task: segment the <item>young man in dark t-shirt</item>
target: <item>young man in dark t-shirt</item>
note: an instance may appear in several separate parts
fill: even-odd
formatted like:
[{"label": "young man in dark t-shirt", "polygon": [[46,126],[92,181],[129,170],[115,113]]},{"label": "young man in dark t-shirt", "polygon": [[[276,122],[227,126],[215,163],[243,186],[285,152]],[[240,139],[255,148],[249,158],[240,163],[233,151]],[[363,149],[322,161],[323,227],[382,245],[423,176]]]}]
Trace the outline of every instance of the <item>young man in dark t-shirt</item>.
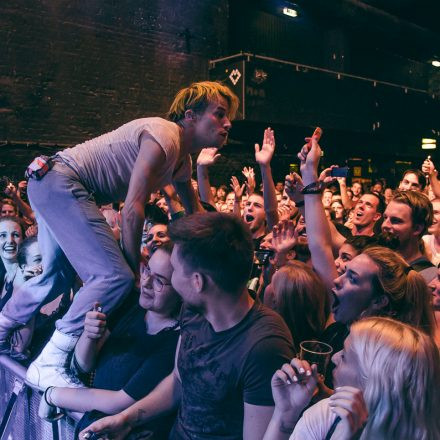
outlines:
[{"label": "young man in dark t-shirt", "polygon": [[179,220],[169,227],[170,238],[176,243],[171,260],[173,267],[172,283],[183,299],[185,306],[181,324],[182,331],[174,372],[160,383],[148,396],[116,416],[108,417],[89,426],[81,435],[88,431],[118,435],[126,435],[136,425],[150,420],[165,412],[179,407],[178,417],[170,438],[175,439],[259,439],[263,437],[274,408],[270,386],[271,378],[277,367],[290,360],[293,353],[291,337],[285,324],[279,316],[262,305],[254,302],[246,289],[246,285],[252,264],[252,238],[248,229],[239,218],[223,213],[194,214]]}]

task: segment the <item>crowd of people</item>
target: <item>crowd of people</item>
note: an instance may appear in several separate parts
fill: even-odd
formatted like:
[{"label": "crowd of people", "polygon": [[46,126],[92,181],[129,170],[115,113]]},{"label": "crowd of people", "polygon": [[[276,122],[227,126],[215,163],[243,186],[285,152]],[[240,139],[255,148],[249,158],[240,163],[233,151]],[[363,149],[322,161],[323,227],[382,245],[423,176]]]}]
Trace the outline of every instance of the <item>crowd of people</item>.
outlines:
[{"label": "crowd of people", "polygon": [[[27,180],[7,185],[1,205],[0,230],[1,247],[0,352],[28,366],[26,382],[43,393],[38,415],[52,422],[68,411],[80,414],[75,436],[80,439],[319,439],[410,439],[433,440],[440,438],[440,269],[440,182],[430,157],[417,169],[406,170],[397,188],[387,187],[386,178],[367,183],[347,177],[332,177],[338,166],[320,169],[321,150],[316,132],[298,149],[299,173],[286,171],[285,182],[274,181],[270,164],[276,150],[275,131],[266,128],[261,145],[255,143],[255,164],[244,164],[243,173],[216,187],[210,183],[209,170],[219,158],[239,102],[228,87],[216,82],[198,82],[178,92],[166,117],[134,120],[113,131],[50,157],[40,156],[26,169]],[[329,348],[322,366],[305,355],[304,341],[317,341]],[[193,179],[191,155],[198,154]]]}]

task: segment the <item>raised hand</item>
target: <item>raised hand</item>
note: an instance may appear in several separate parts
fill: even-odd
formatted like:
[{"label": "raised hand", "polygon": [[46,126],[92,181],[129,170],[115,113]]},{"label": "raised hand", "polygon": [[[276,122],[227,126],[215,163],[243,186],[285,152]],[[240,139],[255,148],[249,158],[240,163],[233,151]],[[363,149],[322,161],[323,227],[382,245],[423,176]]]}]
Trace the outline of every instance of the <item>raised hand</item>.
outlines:
[{"label": "raised hand", "polygon": [[275,372],[271,382],[272,392],[275,403],[276,410],[282,413],[291,412],[299,412],[307,406],[311,399],[316,388],[318,380],[318,375],[316,365],[310,366],[308,362],[295,358],[288,364],[284,364],[280,369]]},{"label": "raised hand", "polygon": [[291,210],[290,206],[286,205],[282,206],[280,206],[277,208],[279,219],[279,221],[290,220]]},{"label": "raised hand", "polygon": [[368,417],[368,411],[363,396],[362,391],[356,388],[348,386],[345,386],[336,388],[335,392],[330,398],[330,408],[333,413],[340,417],[340,421],[337,426],[331,439],[348,440],[355,438],[356,433],[366,424]]},{"label": "raised hand", "polygon": [[28,227],[25,232],[25,236],[28,238],[30,237],[37,236],[38,232],[38,228],[37,224],[35,224]]},{"label": "raised hand", "polygon": [[245,181],[246,188],[248,195],[252,195],[254,191],[256,186],[255,175],[254,169],[252,167],[246,168],[248,167],[244,167],[242,173],[246,178],[246,183]]},{"label": "raised hand", "polygon": [[[322,151],[319,145],[314,137],[310,138],[305,139],[308,143],[303,146],[298,156],[301,162],[300,167],[302,178],[305,185],[307,185],[317,180],[317,170]],[[311,148],[309,148],[309,142],[311,142]]]},{"label": "raised hand", "polygon": [[289,220],[280,221],[275,227],[274,225],[272,232],[273,232],[272,245],[273,249],[278,253],[286,253],[290,250],[296,245],[297,239],[295,235],[295,227],[293,222]]},{"label": "raised hand", "polygon": [[231,182],[230,186],[233,191],[237,200],[241,199],[242,196],[244,191],[245,185],[246,184],[242,184],[240,187],[240,184],[236,176],[232,176],[231,178]]},{"label": "raised hand", "polygon": [[285,191],[289,198],[294,202],[302,201],[304,197],[301,191],[304,186],[301,178],[298,174],[293,172],[288,175],[286,175],[285,180]]},{"label": "raised hand", "polygon": [[267,128],[264,132],[263,143],[260,151],[260,145],[255,143],[255,158],[257,163],[261,166],[265,166],[269,165],[273,156],[275,149],[275,142],[274,133],[271,128]]},{"label": "raised hand", "polygon": [[[84,324],[84,332],[86,336],[90,339],[99,339],[105,334],[106,328],[106,316],[104,313],[94,310],[86,313]],[[95,310],[99,305],[99,303],[95,303]]]},{"label": "raised hand", "polygon": [[426,175],[431,175],[436,171],[435,168],[434,164],[431,159],[429,155],[427,159],[426,158],[422,165],[422,172]]},{"label": "raised hand", "polygon": [[5,194],[9,197],[13,199],[19,197],[19,193],[17,189],[13,183],[9,183],[6,187],[4,191]]},{"label": "raised hand", "polygon": [[198,156],[197,161],[197,166],[206,166],[208,167],[212,165],[217,162],[217,161],[221,156],[221,155],[217,153],[218,149],[219,148],[210,147],[212,148],[206,148],[202,149]]},{"label": "raised hand", "polygon": [[336,178],[331,176],[331,172],[333,168],[337,168],[337,165],[331,165],[331,166],[323,170],[320,174],[318,180],[324,183],[328,183],[332,182],[336,180]]},{"label": "raised hand", "polygon": [[125,439],[131,430],[129,425],[121,414],[116,414],[116,415],[105,417],[95,422],[90,425],[85,429],[81,431],[78,437],[79,440],[84,440],[88,439],[91,435],[91,433],[97,433],[100,438],[108,440],[121,440]]}]

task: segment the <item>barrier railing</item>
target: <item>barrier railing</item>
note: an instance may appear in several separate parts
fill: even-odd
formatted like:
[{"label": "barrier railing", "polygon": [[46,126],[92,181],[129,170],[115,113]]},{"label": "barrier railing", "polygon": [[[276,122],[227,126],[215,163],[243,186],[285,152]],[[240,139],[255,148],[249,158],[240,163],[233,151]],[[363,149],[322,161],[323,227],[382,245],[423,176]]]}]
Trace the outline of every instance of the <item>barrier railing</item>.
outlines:
[{"label": "barrier railing", "polygon": [[38,415],[38,407],[42,395],[39,391],[28,386],[24,381],[27,369],[7,356],[0,355],[0,440],[74,440],[74,433],[76,421],[70,416],[64,417],[56,422],[50,423],[39,418]]}]

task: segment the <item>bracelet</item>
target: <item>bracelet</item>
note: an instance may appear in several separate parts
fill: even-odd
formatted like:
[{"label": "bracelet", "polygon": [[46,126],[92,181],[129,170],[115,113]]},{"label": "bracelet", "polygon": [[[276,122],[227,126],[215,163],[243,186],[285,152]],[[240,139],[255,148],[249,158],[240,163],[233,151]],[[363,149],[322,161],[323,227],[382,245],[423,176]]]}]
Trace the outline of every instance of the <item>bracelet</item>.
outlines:
[{"label": "bracelet", "polygon": [[301,193],[305,195],[314,194],[318,194],[322,193],[323,186],[321,182],[319,181],[315,181],[306,186],[302,189]]},{"label": "bracelet", "polygon": [[295,207],[299,208],[303,207],[305,203],[304,200],[301,200],[297,202],[293,202],[295,203]]},{"label": "bracelet", "polygon": [[47,388],[44,393],[44,399],[48,405],[52,407],[56,407],[57,406],[50,402],[50,395],[55,387],[53,386],[51,386]]}]

